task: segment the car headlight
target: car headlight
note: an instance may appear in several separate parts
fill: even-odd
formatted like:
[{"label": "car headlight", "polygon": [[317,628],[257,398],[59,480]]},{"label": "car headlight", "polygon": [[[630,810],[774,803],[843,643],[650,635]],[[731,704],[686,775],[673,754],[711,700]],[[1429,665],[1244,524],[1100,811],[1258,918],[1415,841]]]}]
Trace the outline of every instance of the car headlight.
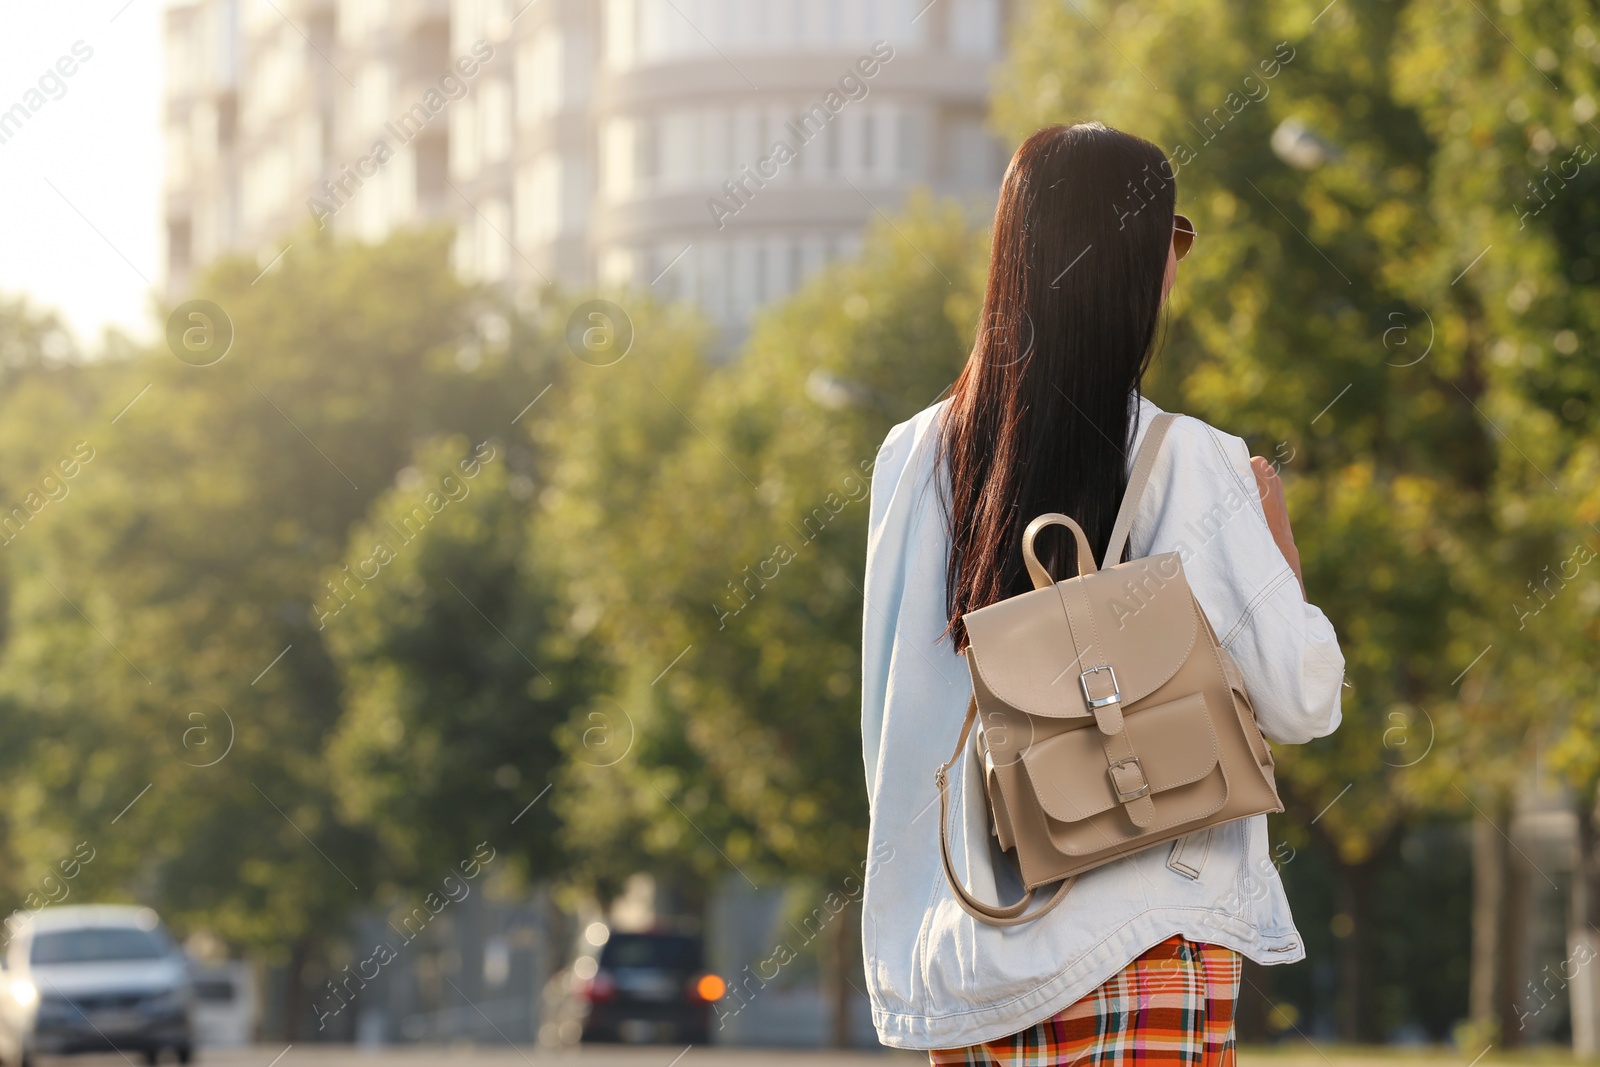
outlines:
[{"label": "car headlight", "polygon": [[10,992],[15,1001],[23,1007],[30,1007],[38,1001],[38,991],[34,984],[25,979],[17,978],[10,983]]}]

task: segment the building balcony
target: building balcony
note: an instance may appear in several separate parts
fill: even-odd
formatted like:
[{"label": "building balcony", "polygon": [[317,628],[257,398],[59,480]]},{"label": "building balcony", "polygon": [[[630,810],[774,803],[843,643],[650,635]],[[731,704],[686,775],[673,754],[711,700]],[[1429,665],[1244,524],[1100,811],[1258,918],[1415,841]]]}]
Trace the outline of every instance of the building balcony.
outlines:
[{"label": "building balcony", "polygon": [[[914,183],[899,180],[887,181],[864,175],[850,178],[856,188],[841,178],[808,182],[769,183],[765,189],[756,188],[742,207],[727,197],[722,189],[709,186],[619,198],[602,196],[594,205],[591,235],[596,244],[631,244],[671,235],[692,239],[695,234],[735,236],[742,230],[860,229],[879,209],[892,216]],[[721,227],[707,203],[714,198],[735,212],[723,218]]]},{"label": "building balcony", "polygon": [[732,98],[746,100],[776,98],[819,101],[847,75],[864,82],[868,94],[885,93],[914,96],[925,101],[955,101],[983,103],[987,98],[991,65],[988,59],[953,54],[903,51],[880,65],[874,77],[863,78],[855,65],[867,52],[863,50],[794,55],[729,55],[730,63],[715,57],[614,70],[602,68],[595,85],[594,110],[601,116],[656,108],[673,103]]}]

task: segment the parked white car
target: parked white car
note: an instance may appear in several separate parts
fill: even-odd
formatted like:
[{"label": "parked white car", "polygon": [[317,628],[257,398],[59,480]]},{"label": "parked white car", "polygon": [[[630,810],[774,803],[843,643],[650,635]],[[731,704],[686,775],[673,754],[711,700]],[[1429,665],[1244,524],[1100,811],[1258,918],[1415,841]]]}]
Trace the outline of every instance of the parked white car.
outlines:
[{"label": "parked white car", "polygon": [[29,1067],[35,1054],[57,1055],[115,1050],[138,1053],[153,1065],[168,1050],[183,1063],[191,1062],[194,1045],[194,990],[187,959],[150,908],[119,905],[61,905],[38,911],[17,923],[0,978],[0,1053],[7,1063]]}]

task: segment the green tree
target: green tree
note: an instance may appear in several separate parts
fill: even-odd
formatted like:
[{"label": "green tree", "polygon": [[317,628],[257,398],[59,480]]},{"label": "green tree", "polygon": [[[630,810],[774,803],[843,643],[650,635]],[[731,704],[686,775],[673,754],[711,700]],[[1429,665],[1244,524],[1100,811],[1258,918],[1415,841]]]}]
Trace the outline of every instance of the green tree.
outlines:
[{"label": "green tree", "polygon": [[452,867],[482,839],[524,865],[526,872],[544,880],[563,874],[554,821],[534,806],[551,787],[560,759],[552,734],[595,685],[584,641],[573,635],[556,594],[557,578],[528,517],[535,480],[512,465],[526,459],[498,435],[473,447],[463,438],[431,442],[352,533],[345,565],[328,573],[325,598],[327,642],[341,668],[345,710],[329,752],[339,794],[350,821],[376,830],[387,868],[402,885]]},{"label": "green tree", "polygon": [[343,553],[349,529],[408,461],[418,438],[437,431],[465,392],[460,356],[474,341],[479,300],[448,271],[446,235],[401,236],[375,248],[304,241],[266,276],[245,260],[220,263],[203,288],[232,325],[232,347],[175,355],[162,349],[94,367],[93,410],[76,417],[56,403],[44,455],[69,454],[78,439],[86,444],[69,496],[48,506],[5,551],[12,556],[0,687],[13,709],[19,773],[6,785],[16,848],[29,862],[47,869],[83,839],[97,851],[74,891],[147,900],[161,907],[180,929],[205,928],[289,965],[291,1028],[305,1019],[307,968],[372,888],[374,842],[340,816],[322,751],[341,714],[338,678],[311,611],[324,570]]},{"label": "green tree", "polygon": [[[1544,747],[1553,769],[1577,796],[1580,847],[1573,901],[1573,939],[1600,950],[1600,834],[1595,813],[1600,766],[1594,731],[1600,717],[1590,670],[1600,593],[1590,561],[1600,556],[1600,502],[1594,491],[1600,458],[1595,409],[1600,383],[1591,349],[1600,310],[1596,265],[1600,258],[1600,130],[1595,123],[1600,51],[1592,11],[1579,5],[1506,5],[1458,12],[1425,0],[1407,9],[1396,81],[1422,117],[1440,158],[1431,190],[1437,217],[1461,220],[1450,234],[1454,258],[1474,263],[1451,288],[1470,313],[1484,395],[1479,407],[1502,443],[1490,490],[1499,536],[1474,576],[1485,594],[1484,662],[1473,680],[1473,731],[1491,744],[1514,733],[1517,748]],[[1523,1028],[1516,1008],[1526,998],[1518,968],[1528,934],[1523,865],[1510,864],[1503,906],[1486,901],[1502,918],[1486,927],[1500,975],[1479,983],[1476,1011],[1497,1016],[1501,1034],[1514,1041]],[[1510,806],[1503,801],[1489,813],[1499,828],[1509,823]],[[1573,1013],[1587,1015],[1591,1034],[1600,1006],[1573,1004]],[[1502,834],[1485,832],[1485,839],[1506,851]]]},{"label": "green tree", "polygon": [[[50,526],[73,485],[56,464],[65,456],[71,468],[72,429],[94,408],[96,383],[89,379],[79,353],[56,315],[33,306],[25,297],[0,297],[0,604],[10,597],[17,552],[13,544],[32,525],[35,539]],[[53,838],[45,848],[29,848],[31,828],[8,808],[0,818],[0,893],[15,907],[33,906],[63,892],[58,862],[72,860],[72,843]],[[27,716],[8,700],[0,706],[0,760],[8,781],[26,771]],[[0,615],[0,642],[10,636],[7,620]]]}]

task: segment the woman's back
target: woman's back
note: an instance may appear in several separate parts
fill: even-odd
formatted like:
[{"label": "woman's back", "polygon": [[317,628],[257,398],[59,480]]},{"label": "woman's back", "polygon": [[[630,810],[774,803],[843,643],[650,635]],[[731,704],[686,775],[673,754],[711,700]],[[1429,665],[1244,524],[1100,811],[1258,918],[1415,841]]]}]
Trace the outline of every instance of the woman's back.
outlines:
[{"label": "woman's back", "polygon": [[[971,691],[966,667],[947,634],[945,571],[950,540],[941,496],[940,429],[946,406],[940,403],[890,431],[874,469],[863,626],[863,754],[872,813],[863,938],[875,1022],[885,1043],[906,1048],[945,1048],[1004,1037],[1032,1018],[1044,1018],[1088,993],[1144,950],[1176,932],[1195,941],[1226,945],[1261,963],[1291,962],[1305,955],[1268,852],[1264,815],[1206,830],[1204,840],[1154,848],[1082,875],[1062,907],[1033,923],[1006,930],[977,923],[961,909],[946,883],[938,856],[938,809],[932,775],[955,742]],[[1298,582],[1269,530],[1244,443],[1190,417],[1176,421],[1158,458],[1129,540],[1131,557],[1177,551],[1191,587],[1222,643],[1241,665],[1263,733],[1274,742],[1301,743],[1338,726],[1343,662],[1331,627],[1319,609],[1304,602]],[[953,785],[952,850],[967,886],[985,900],[1014,899],[1022,892],[1008,861],[993,845],[977,766],[968,760]],[[1135,397],[1137,433],[1125,451],[1134,456],[1157,406]]]}]

